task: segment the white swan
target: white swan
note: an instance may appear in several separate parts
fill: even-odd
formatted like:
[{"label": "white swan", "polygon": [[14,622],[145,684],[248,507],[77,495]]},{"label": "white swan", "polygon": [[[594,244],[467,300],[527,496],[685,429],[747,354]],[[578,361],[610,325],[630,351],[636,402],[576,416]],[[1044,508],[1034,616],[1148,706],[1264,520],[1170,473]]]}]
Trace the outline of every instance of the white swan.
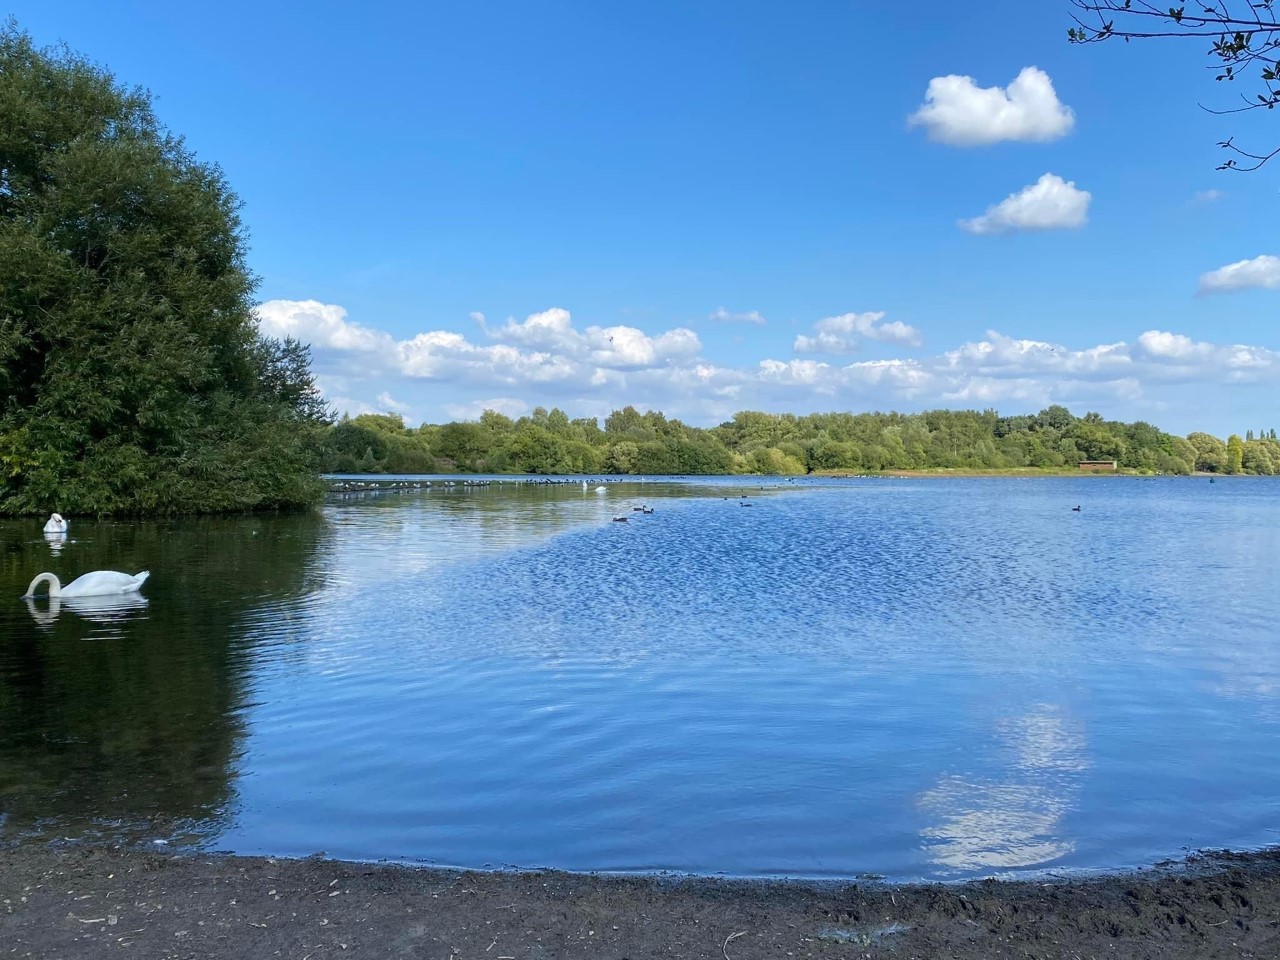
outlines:
[{"label": "white swan", "polygon": [[43,527],[44,533],[66,533],[68,529],[68,522],[59,514],[55,512],[51,514],[49,519]]},{"label": "white swan", "polygon": [[147,570],[133,576],[115,571],[94,571],[81,576],[63,587],[56,575],[47,572],[37,575],[30,584],[24,598],[34,597],[36,588],[43,582],[47,582],[49,586],[48,594],[50,598],[70,598],[124,594],[137,592],[150,574]]},{"label": "white swan", "polygon": [[603,493],[607,492],[607,488],[602,485],[595,487],[594,492],[599,493]]}]

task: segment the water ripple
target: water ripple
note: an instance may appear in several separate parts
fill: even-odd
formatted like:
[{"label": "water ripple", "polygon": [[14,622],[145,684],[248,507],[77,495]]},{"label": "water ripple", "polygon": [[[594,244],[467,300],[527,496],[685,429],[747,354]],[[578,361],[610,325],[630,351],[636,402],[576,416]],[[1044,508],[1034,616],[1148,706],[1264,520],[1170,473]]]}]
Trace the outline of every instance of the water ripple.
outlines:
[{"label": "water ripple", "polygon": [[830,876],[956,877],[1052,868],[1141,864],[1190,846],[1253,845],[1279,840],[1271,814],[1280,785],[1270,746],[1280,731],[1279,483],[1260,481],[969,481],[611,485],[604,495],[572,487],[452,488],[331,502],[321,517],[81,526],[56,555],[35,537],[16,538],[5,580],[24,587],[30,567],[154,569],[143,601],[118,611],[15,605],[0,615],[0,832],[166,833],[237,851],[419,860],[469,866],[508,865]]}]

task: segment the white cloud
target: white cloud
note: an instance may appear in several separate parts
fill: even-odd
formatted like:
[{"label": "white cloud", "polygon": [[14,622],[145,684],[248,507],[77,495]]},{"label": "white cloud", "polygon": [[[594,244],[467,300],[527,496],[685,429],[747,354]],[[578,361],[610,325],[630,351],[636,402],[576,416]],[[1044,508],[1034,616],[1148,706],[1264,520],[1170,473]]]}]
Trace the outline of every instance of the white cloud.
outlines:
[{"label": "white cloud", "polygon": [[472,381],[508,385],[530,382],[564,381],[572,378],[577,370],[575,364],[567,358],[546,352],[526,352],[505,344],[484,346],[473,344],[460,334],[447,331],[429,331],[395,344],[394,363],[399,373],[410,378],[446,380],[464,377]]},{"label": "white cloud", "polygon": [[411,408],[408,404],[403,403],[394,399],[388,391],[382,391],[377,398],[377,404],[384,411],[404,414],[410,412]]},{"label": "white cloud", "polygon": [[1154,330],[1145,332],[1138,337],[1138,347],[1150,357],[1160,360],[1205,360],[1213,351],[1213,345],[1205,343],[1198,343],[1183,335]]},{"label": "white cloud", "polygon": [[718,322],[745,323],[759,325],[767,324],[766,318],[757,311],[751,311],[743,313],[731,313],[722,306],[711,313],[707,319]]},{"label": "white cloud", "polygon": [[1280,289],[1280,257],[1272,255],[1262,255],[1249,260],[1238,261],[1202,275],[1200,279],[1198,293],[1203,294],[1223,293],[1247,289]]},{"label": "white cloud", "polygon": [[1080,228],[1086,225],[1091,193],[1076,188],[1075,182],[1067,182],[1057,175],[1046,173],[1034,184],[990,207],[983,215],[959,222],[962,228],[977,235],[1005,234],[1014,232]]},{"label": "white cloud", "polygon": [[982,146],[1004,141],[1052,141],[1069,134],[1074,124],[1074,112],[1059,101],[1050,78],[1044,71],[1033,66],[1023,69],[1007,89],[999,87],[982,88],[969,76],[948,75],[932,79],[927,88],[924,104],[909,118],[908,125],[925,127],[932,140],[956,146]]},{"label": "white cloud", "polygon": [[700,340],[692,330],[679,328],[652,337],[637,328],[626,326],[601,327],[592,325],[580,332],[574,328],[570,312],[558,307],[528,316],[522,323],[511,318],[500,328],[483,327],[490,337],[499,341],[542,350],[567,358],[589,362],[600,367],[616,369],[640,368],[697,356],[701,349]]},{"label": "white cloud", "polygon": [[864,338],[877,340],[915,347],[922,345],[923,339],[918,330],[900,321],[882,323],[885,312],[867,312],[863,313],[848,313],[823,319],[815,323],[815,336],[799,335],[794,341],[793,350],[798,353],[842,354],[856,352]]},{"label": "white cloud", "polygon": [[1195,202],[1202,203],[1210,203],[1215,202],[1221,199],[1225,196],[1224,192],[1215,188],[1196,192],[1193,198]]},{"label": "white cloud", "polygon": [[[1177,332],[1151,329],[1132,339],[1077,348],[990,331],[982,338],[933,355],[849,362],[801,357],[787,360],[770,357],[738,366],[722,365],[702,356],[696,336],[681,330],[652,334],[628,327],[576,329],[566,310],[548,310],[485,332],[489,342],[477,343],[451,330],[427,330],[405,339],[350,323],[341,308],[302,301],[298,314],[342,321],[312,323],[317,337],[349,346],[317,352],[318,385],[333,407],[352,414],[400,409],[408,403],[428,419],[476,417],[488,407],[516,417],[535,405],[558,405],[578,415],[600,415],[625,404],[657,409],[699,423],[714,422],[739,410],[916,409],[940,406],[1001,407],[1032,411],[1051,403],[1134,416],[1158,410],[1172,390],[1201,397],[1207,388],[1253,384],[1280,385],[1280,351],[1262,346],[1198,341]],[[838,348],[861,336],[902,344],[919,342],[909,327],[886,323],[881,312],[826,317],[807,340],[836,337]],[[264,331],[280,329],[279,315],[296,315],[278,306],[260,315]],[[359,336],[338,335],[347,330],[363,331]],[[826,349],[830,357],[848,350]]]},{"label": "white cloud", "polygon": [[1263,347],[1238,344],[1216,344],[1194,340],[1184,335],[1152,330],[1139,335],[1134,350],[1135,357],[1150,363],[1146,372],[1149,379],[1176,382],[1260,383],[1280,379],[1280,352]]},{"label": "white cloud", "polygon": [[347,322],[347,311],[340,306],[324,304],[314,300],[297,301],[274,300],[261,303],[256,309],[260,328],[264,334],[279,338],[292,337],[317,347],[345,351],[377,351],[386,349],[392,341],[388,334]]},{"label": "white cloud", "polygon": [[1106,344],[1073,351],[1063,346],[1035,340],[1010,338],[995,331],[988,331],[985,340],[966,344],[944,354],[941,359],[949,371],[964,371],[990,377],[1017,378],[1046,373],[1074,379],[1111,379],[1127,376],[1131,369],[1130,351],[1125,343]]}]

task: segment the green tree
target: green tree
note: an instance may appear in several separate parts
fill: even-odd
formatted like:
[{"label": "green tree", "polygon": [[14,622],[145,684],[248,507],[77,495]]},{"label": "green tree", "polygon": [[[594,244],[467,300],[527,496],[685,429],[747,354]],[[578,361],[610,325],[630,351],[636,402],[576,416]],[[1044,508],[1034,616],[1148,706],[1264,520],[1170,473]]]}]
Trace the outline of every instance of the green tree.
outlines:
[{"label": "green tree", "polygon": [[1075,422],[1075,418],[1066,407],[1059,405],[1053,405],[1042,410],[1037,416],[1036,421],[1038,427],[1064,431]]},{"label": "green tree", "polygon": [[380,433],[351,420],[345,419],[328,431],[323,444],[325,471],[336,473],[372,472],[378,463],[386,459],[388,452],[386,442]]},{"label": "green tree", "polygon": [[609,445],[604,462],[604,467],[607,472],[614,474],[630,474],[635,472],[635,468],[638,460],[639,452],[637,444],[628,440],[623,440]]},{"label": "green tree", "polygon": [[474,422],[455,422],[441,426],[437,434],[433,451],[436,456],[452,461],[456,469],[467,471],[476,471],[479,462],[489,450],[494,437],[486,427]]},{"label": "green tree", "polygon": [[1078,422],[1070,428],[1070,437],[1075,440],[1076,446],[1086,460],[1123,460],[1127,447],[1124,439],[1112,433],[1096,420],[1086,419]]},{"label": "green tree", "polygon": [[1187,436],[1187,440],[1195,450],[1195,456],[1194,469],[1202,472],[1222,472],[1226,470],[1227,464],[1227,449],[1221,440],[1206,433],[1200,432],[1193,432]]},{"label": "green tree", "polygon": [[1184,474],[1189,473],[1196,469],[1197,450],[1188,440],[1177,437],[1170,437],[1168,447],[1168,459],[1161,468],[1168,472]]},{"label": "green tree", "polygon": [[643,432],[643,415],[633,407],[629,405],[619,410],[613,411],[605,420],[605,432],[612,435],[623,435]]},{"label": "green tree", "polygon": [[406,429],[402,415],[393,413],[386,414],[362,414],[355,417],[352,422],[357,426],[376,431],[380,433],[395,435],[404,433]]},{"label": "green tree", "polygon": [[42,51],[10,21],[0,32],[0,513],[171,513],[282,507],[304,504],[316,498],[320,431],[329,416],[311,378],[306,347],[261,338],[253,313],[254,279],[247,267],[238,201],[217,167],[199,160],[155,118],[148,93],[120,85],[109,72],[64,49]]},{"label": "green tree", "polygon": [[1243,471],[1243,461],[1244,443],[1238,435],[1233,434],[1228,437],[1226,448],[1226,472],[1237,475]]},{"label": "green tree", "polygon": [[[920,414],[832,412],[805,416],[744,411],[716,427],[702,430],[656,412],[624,408],[608,416],[605,431],[594,418],[570,419],[561,410],[537,408],[517,422],[488,410],[478,421],[405,429],[398,416],[364,416],[338,424],[330,433],[331,463],[358,463],[367,448],[382,471],[415,472],[431,468],[427,450],[444,459],[445,466],[464,471],[704,475],[930,468],[1000,469],[1073,466],[1083,459],[1117,459],[1126,470],[1184,475],[1194,469],[1226,470],[1226,445],[1207,434],[1192,434],[1193,442],[1166,434],[1151,424],[1110,422],[1094,411],[1077,420],[1063,407],[1050,407],[1035,416],[1000,417],[995,411],[930,411]],[[1280,464],[1280,443],[1258,440],[1245,444],[1243,467],[1246,472],[1263,472],[1267,463]]]},{"label": "green tree", "polygon": [[751,468],[751,472],[766,475],[801,475],[807,473],[804,464],[796,458],[775,447],[757,449],[752,455],[749,461]]},{"label": "green tree", "polygon": [[1273,459],[1269,445],[1262,441],[1246,442],[1242,452],[1242,465],[1244,472],[1257,475],[1272,476],[1276,471],[1276,464]]}]

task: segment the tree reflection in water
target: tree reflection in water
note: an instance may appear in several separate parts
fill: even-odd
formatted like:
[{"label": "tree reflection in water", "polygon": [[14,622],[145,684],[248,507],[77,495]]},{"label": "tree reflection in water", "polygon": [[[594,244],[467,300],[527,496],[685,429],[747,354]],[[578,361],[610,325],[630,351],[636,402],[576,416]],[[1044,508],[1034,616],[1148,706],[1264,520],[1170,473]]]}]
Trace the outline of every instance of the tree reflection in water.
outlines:
[{"label": "tree reflection in water", "polygon": [[183,835],[187,840],[213,835],[234,797],[235,764],[241,748],[252,642],[244,625],[268,617],[308,590],[316,554],[328,537],[326,521],[314,515],[135,523],[78,521],[74,539],[48,543],[19,520],[0,523],[0,591],[16,598],[33,574],[49,569],[65,581],[93,569],[152,570],[142,596],[0,602],[0,835],[72,834],[109,826],[113,835]]}]

